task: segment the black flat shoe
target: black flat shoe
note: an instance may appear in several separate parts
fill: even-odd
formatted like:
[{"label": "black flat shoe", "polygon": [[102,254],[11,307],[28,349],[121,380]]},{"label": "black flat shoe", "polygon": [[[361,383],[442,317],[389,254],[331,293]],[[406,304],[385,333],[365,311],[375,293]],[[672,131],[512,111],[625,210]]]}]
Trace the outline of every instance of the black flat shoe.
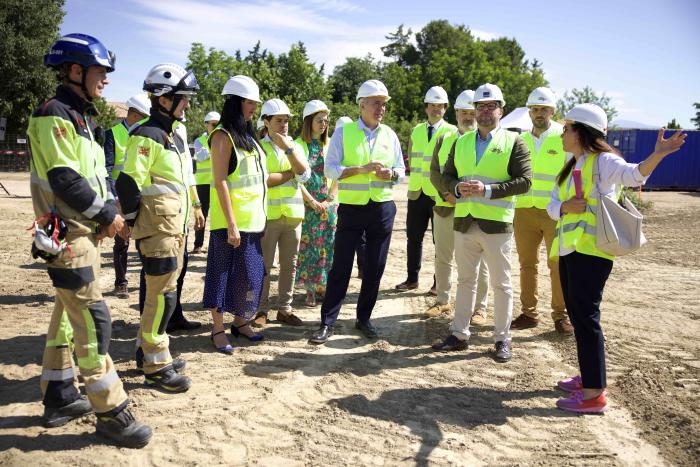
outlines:
[{"label": "black flat shoe", "polygon": [[186,319],[175,321],[170,321],[166,327],[166,332],[171,333],[182,330],[183,331],[191,331],[197,329],[201,327],[201,323],[196,321],[190,321]]},{"label": "black flat shoe", "polygon": [[356,320],[355,324],[355,328],[361,332],[365,337],[369,339],[373,339],[378,337],[378,333],[376,329],[369,320],[365,322],[358,320]]},{"label": "black flat shoe", "polygon": [[316,345],[325,344],[332,335],[334,331],[332,326],[325,325],[321,325],[318,330],[314,332],[308,342]]}]

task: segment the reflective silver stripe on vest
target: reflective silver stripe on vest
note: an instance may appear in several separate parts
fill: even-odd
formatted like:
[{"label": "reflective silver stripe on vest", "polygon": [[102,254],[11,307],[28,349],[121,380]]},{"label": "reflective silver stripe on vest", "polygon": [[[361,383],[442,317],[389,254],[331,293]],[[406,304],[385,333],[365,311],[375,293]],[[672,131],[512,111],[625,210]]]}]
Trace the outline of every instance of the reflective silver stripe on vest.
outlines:
[{"label": "reflective silver stripe on vest", "polygon": [[206,169],[197,168],[196,174],[194,175],[198,174],[211,173],[211,169],[208,168]]},{"label": "reflective silver stripe on vest", "polygon": [[432,160],[432,155],[425,155],[424,153],[423,157],[423,161],[424,161],[428,162]]},{"label": "reflective silver stripe on vest", "polygon": [[96,195],[92,205],[82,212],[84,216],[90,219],[99,213],[104,206],[104,200],[100,196]]},{"label": "reflective silver stripe on vest", "polygon": [[549,198],[551,195],[551,191],[541,190],[531,190],[527,193],[530,195],[540,197],[544,197]]},{"label": "reflective silver stripe on vest", "polygon": [[498,183],[499,183],[503,182],[508,180],[501,180],[474,174],[469,176],[464,176],[459,179],[462,182],[473,180],[477,180],[480,181],[485,184]]},{"label": "reflective silver stripe on vest", "polygon": [[104,375],[102,378],[89,385],[86,385],[86,392],[89,393],[104,391],[108,390],[111,386],[119,381],[119,377],[116,372],[117,371],[112,370]]},{"label": "reflective silver stripe on vest", "polygon": [[423,152],[411,152],[411,158],[423,157]]},{"label": "reflective silver stripe on vest", "polygon": [[294,188],[294,189],[298,188],[298,184],[296,180],[295,179],[291,179],[284,183],[271,188],[278,188],[283,187]]},{"label": "reflective silver stripe on vest", "polygon": [[170,355],[169,350],[165,350],[157,353],[149,354],[144,352],[144,362],[147,363],[153,364],[157,362],[161,362],[166,361],[171,359]]},{"label": "reflective silver stripe on vest", "polygon": [[391,188],[392,186],[392,182],[388,181],[370,181],[370,184],[369,184],[371,188],[380,188],[378,189]]},{"label": "reflective silver stripe on vest", "polygon": [[535,173],[532,177],[533,180],[546,181],[547,181],[551,182],[556,181],[557,175],[551,175],[539,173]]},{"label": "reflective silver stripe on vest", "polygon": [[508,209],[512,209],[516,206],[514,202],[501,199],[490,199],[482,197],[469,197],[465,198],[458,198],[457,201],[459,203],[464,203],[469,202],[503,208]]},{"label": "reflective silver stripe on vest", "polygon": [[184,185],[173,183],[159,183],[150,185],[142,190],[142,195],[147,196],[155,196],[163,194],[174,193],[180,193],[186,190],[185,189]]},{"label": "reflective silver stripe on vest", "polygon": [[296,198],[292,198],[286,197],[288,198],[269,198],[268,201],[270,206],[281,206],[282,204],[291,205],[303,205],[303,200]]},{"label": "reflective silver stripe on vest", "polygon": [[261,184],[263,180],[262,174],[257,174],[252,176],[251,176],[234,181],[227,180],[227,185],[229,189],[236,189],[248,187],[253,186],[257,184]]},{"label": "reflective silver stripe on vest", "polygon": [[568,224],[563,225],[561,230],[565,233],[573,231],[578,228],[582,228],[585,233],[592,235],[596,235],[596,227],[589,224],[585,220],[581,220],[576,223]]},{"label": "reflective silver stripe on vest", "polygon": [[346,183],[340,182],[339,185],[339,189],[341,190],[356,191],[367,191],[368,189],[368,185],[364,184],[354,183]]},{"label": "reflective silver stripe on vest", "polygon": [[120,165],[115,165],[112,170],[114,171],[118,171],[120,172],[124,170],[124,164],[118,164]]},{"label": "reflective silver stripe on vest", "polygon": [[41,380],[44,381],[63,381],[75,378],[75,372],[73,368],[67,368],[69,369],[55,370],[51,370],[45,369],[42,371]]},{"label": "reflective silver stripe on vest", "polygon": [[423,171],[421,167],[413,167],[415,168],[410,168],[410,172],[418,174],[419,173],[423,173]]}]

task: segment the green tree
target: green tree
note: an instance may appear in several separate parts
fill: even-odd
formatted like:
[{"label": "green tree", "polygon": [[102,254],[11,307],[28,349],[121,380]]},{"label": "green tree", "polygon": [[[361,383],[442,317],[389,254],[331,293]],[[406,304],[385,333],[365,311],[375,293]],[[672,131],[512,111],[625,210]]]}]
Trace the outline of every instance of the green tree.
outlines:
[{"label": "green tree", "polygon": [[680,129],[682,128],[675,118],[673,118],[666,126],[667,129]]},{"label": "green tree", "polygon": [[600,95],[587,85],[582,89],[572,89],[571,92],[567,91],[564,94],[557,102],[557,113],[562,116],[577,104],[588,103],[599,105],[606,113],[608,117],[608,121],[611,122],[618,112],[610,103],[611,99],[604,93]]},{"label": "green tree", "polygon": [[99,113],[96,119],[97,125],[106,130],[110,128],[116,124],[118,120],[118,117],[114,108],[110,106],[104,98],[93,99],[94,104]]},{"label": "green tree", "polygon": [[695,123],[696,128],[700,130],[700,103],[694,103],[693,105],[696,111],[696,115],[691,121],[694,125]]},{"label": "green tree", "polygon": [[25,133],[29,117],[35,107],[53,93],[57,82],[54,73],[43,65],[43,56],[58,37],[59,28],[64,15],[64,0],[3,0],[0,12],[0,77],[0,116],[7,117],[7,133]]},{"label": "green tree", "polygon": [[335,67],[332,75],[330,76],[329,81],[332,88],[332,98],[333,102],[354,102],[359,86],[365,81],[369,79],[378,78],[380,69],[379,65],[373,58],[371,54],[369,54],[363,58],[351,57],[346,59],[345,63]]}]

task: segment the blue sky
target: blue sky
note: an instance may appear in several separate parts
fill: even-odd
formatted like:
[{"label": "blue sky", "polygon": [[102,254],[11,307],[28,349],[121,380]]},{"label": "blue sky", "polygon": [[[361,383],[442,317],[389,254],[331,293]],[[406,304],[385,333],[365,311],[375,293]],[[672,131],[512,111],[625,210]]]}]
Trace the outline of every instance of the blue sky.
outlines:
[{"label": "blue sky", "polygon": [[259,38],[263,47],[277,53],[288,50],[291,43],[301,40],[305,43],[312,61],[325,64],[328,71],[350,56],[363,56],[370,52],[376,57],[381,57],[380,47],[387,42],[384,37],[402,23],[416,31],[432,19],[448,19],[452,24],[465,24],[479,37],[486,39],[502,36],[513,37],[520,43],[529,58],[539,60],[552,89],[560,96],[565,90],[587,86],[610,96],[619,113],[617,118],[662,126],[675,117],[684,127],[691,127],[690,120],[694,115],[692,102],[700,102],[700,0],[638,1],[591,0],[547,2],[491,0],[486,2],[433,0],[428,2],[343,0],[250,0],[246,1],[148,0],[97,1],[91,0],[67,0],[61,33],[82,32],[96,36],[117,54],[117,71],[111,75],[105,94],[108,100],[124,100],[139,91],[146,72],[155,64],[168,61],[184,64],[192,41],[232,53],[237,49],[248,51]]}]

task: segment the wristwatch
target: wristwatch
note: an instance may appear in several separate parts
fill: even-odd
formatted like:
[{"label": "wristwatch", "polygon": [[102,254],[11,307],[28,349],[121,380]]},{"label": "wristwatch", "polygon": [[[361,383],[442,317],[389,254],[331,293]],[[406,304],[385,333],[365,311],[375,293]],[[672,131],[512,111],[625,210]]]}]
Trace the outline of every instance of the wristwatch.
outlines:
[{"label": "wristwatch", "polygon": [[195,201],[197,202],[193,202],[192,205],[193,208],[201,208],[202,206],[201,202],[199,201]]},{"label": "wristwatch", "polygon": [[289,148],[284,151],[285,155],[291,155],[294,151],[294,149],[291,145]]},{"label": "wristwatch", "polygon": [[391,181],[394,182],[398,181],[399,176],[397,171],[396,171],[392,169],[391,177]]}]

